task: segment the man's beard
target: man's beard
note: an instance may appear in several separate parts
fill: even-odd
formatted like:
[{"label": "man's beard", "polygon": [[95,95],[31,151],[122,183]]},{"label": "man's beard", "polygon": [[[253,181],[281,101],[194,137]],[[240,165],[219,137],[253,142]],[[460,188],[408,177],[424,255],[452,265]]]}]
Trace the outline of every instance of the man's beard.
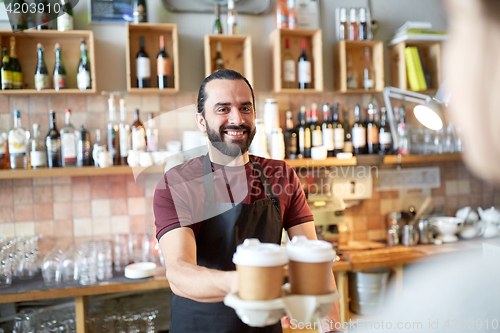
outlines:
[{"label": "man's beard", "polygon": [[[234,126],[235,125],[223,126],[217,131],[210,128],[207,123],[206,128],[208,137],[212,145],[223,154],[228,156],[235,157],[242,155],[247,152],[252,141],[256,133],[256,128],[252,128],[246,125]],[[224,141],[223,136],[225,130],[245,130],[247,134],[247,139],[234,140],[230,143]]]}]

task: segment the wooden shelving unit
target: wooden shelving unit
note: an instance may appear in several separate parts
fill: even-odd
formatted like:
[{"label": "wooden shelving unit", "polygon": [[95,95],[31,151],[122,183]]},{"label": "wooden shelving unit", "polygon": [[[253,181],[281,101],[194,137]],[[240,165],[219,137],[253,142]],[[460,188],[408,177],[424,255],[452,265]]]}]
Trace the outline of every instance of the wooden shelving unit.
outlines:
[{"label": "wooden shelving unit", "polygon": [[[269,37],[271,49],[271,63],[272,67],[271,72],[272,88],[274,93],[314,93],[323,92],[324,88],[323,81],[322,39],[322,30],[310,30],[298,29],[294,30],[282,29],[276,29],[271,33]],[[285,40],[290,39],[290,49],[293,59],[299,59],[301,52],[301,40],[304,39],[307,41],[307,48],[306,52],[311,63],[311,76],[312,88],[303,90],[298,88],[297,82],[297,89],[282,88],[282,53],[285,48]]]},{"label": "wooden shelving unit", "polygon": [[424,155],[390,155],[384,156],[383,164],[394,164],[423,163],[441,162],[452,161],[462,161],[462,154],[458,153],[450,153],[448,154]]},{"label": "wooden shelving unit", "polygon": [[314,160],[310,158],[290,160],[290,159],[285,160],[287,164],[294,168],[313,167],[319,167],[342,166],[353,166],[357,164],[356,157],[352,157],[348,159],[340,159],[333,157],[331,157],[324,160]]},{"label": "wooden shelving unit", "polygon": [[[16,53],[22,69],[23,75],[23,89],[15,90],[0,90],[0,94],[7,95],[14,95],[79,94],[92,94],[96,93],[95,49],[94,42],[94,36],[92,31],[75,30],[62,32],[54,30],[39,31],[37,30],[26,30],[14,33],[10,30],[2,30],[0,33],[0,47],[5,47],[9,48],[9,40],[12,35],[16,38]],[[68,89],[56,91],[53,89],[48,89],[37,91],[34,84],[34,74],[36,70],[37,62],[37,43],[41,43],[45,50],[44,55],[49,73],[53,72],[55,61],[55,56],[54,47],[57,42],[61,45],[63,59],[67,75],[67,79]],[[77,73],[80,56],[80,43],[83,39],[86,41],[91,70],[91,80],[92,88],[84,91],[79,90],[77,84]],[[51,82],[51,88],[53,85],[53,76],[49,75]]]},{"label": "wooden shelving unit", "polygon": [[[336,44],[333,49],[334,71],[334,90],[339,93],[354,93],[358,94],[367,93],[381,93],[384,88],[384,68],[383,45],[383,41],[347,41],[343,40]],[[365,48],[369,46],[374,72],[374,89],[363,90],[363,71],[365,64]],[[352,61],[353,70],[357,72],[358,78],[358,89],[347,89],[347,58],[350,54]]]},{"label": "wooden shelving unit", "polygon": [[420,91],[423,93],[429,94],[437,91],[442,82],[441,69],[441,43],[438,41],[406,41],[389,46],[390,61],[391,67],[391,85],[404,90],[410,90],[407,76],[407,72],[405,56],[405,48],[408,46],[415,46],[419,48],[422,54],[423,65],[430,76],[430,83],[431,85],[427,91]]},{"label": "wooden shelving unit", "polygon": [[[130,93],[138,93],[145,94],[149,93],[162,94],[167,94],[179,92],[179,67],[178,44],[178,36],[176,24],[149,23],[142,23],[136,24],[126,23],[127,34],[126,45],[126,63],[127,91]],[[151,88],[140,89],[137,87],[136,64],[135,60],[136,56],[139,51],[139,36],[144,36],[145,40],[145,49],[151,60]],[[159,51],[159,38],[162,34],[165,38],[165,49],[171,60],[173,77],[170,80],[169,85],[172,88],[159,89],[157,79],[157,70],[156,57]]]},{"label": "wooden shelving unit", "polygon": [[72,176],[92,176],[115,175],[131,174],[143,172],[148,173],[162,173],[162,166],[153,166],[146,168],[141,167],[117,166],[102,168],[89,166],[86,167],[51,168],[29,169],[0,170],[0,179],[9,179],[32,178],[49,177]]},{"label": "wooden shelving unit", "polygon": [[234,70],[242,74],[249,82],[253,87],[253,69],[251,36],[247,35],[236,35],[232,36],[226,35],[205,35],[204,40],[205,78],[214,72],[214,60],[216,56],[216,47],[218,42],[221,42],[222,54],[225,68]]}]

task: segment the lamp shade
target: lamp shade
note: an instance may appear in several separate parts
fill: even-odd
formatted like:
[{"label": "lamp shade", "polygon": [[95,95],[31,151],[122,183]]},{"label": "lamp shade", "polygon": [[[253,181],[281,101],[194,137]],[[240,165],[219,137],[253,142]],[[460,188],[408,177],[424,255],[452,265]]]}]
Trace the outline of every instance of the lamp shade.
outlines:
[{"label": "lamp shade", "polygon": [[444,127],[444,115],[442,105],[435,100],[433,99],[426,103],[416,106],[413,111],[415,116],[420,123],[426,127],[433,130],[439,130]]}]

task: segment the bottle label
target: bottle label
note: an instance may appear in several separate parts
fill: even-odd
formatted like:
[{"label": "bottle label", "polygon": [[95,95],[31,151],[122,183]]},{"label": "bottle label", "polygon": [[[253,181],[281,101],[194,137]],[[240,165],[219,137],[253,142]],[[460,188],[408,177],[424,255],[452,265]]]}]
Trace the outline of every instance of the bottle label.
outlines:
[{"label": "bottle label", "polygon": [[323,145],[322,136],[322,131],[320,130],[313,130],[312,133],[312,146],[315,147],[321,146]]},{"label": "bottle label", "polygon": [[11,131],[9,137],[9,153],[12,154],[25,154],[26,152],[26,131],[20,128],[16,128]]},{"label": "bottle label", "polygon": [[344,149],[343,151],[347,153],[352,153],[353,151],[353,146],[352,142],[348,141],[345,141],[344,145]]},{"label": "bottle label", "polygon": [[10,71],[2,70],[1,81],[2,79],[2,89],[8,89],[12,88],[12,72]]},{"label": "bottle label", "polygon": [[77,84],[79,89],[82,90],[90,89],[90,73],[87,71],[86,70],[79,72],[77,75]]},{"label": "bottle label", "polygon": [[337,149],[344,149],[344,129],[342,128],[335,128],[334,131],[334,148]]},{"label": "bottle label", "polygon": [[277,16],[278,28],[288,28],[288,16],[284,14],[281,14]]},{"label": "bottle label", "polygon": [[64,14],[59,15],[57,19],[57,27],[59,31],[75,30],[74,29],[74,21],[73,16],[72,16],[67,13],[62,13]]},{"label": "bottle label", "polygon": [[56,139],[48,139],[47,141],[46,139],[46,144],[48,156],[51,160],[58,159],[59,157],[59,150],[60,142]]},{"label": "bottle label", "polygon": [[405,155],[409,155],[410,153],[410,149],[406,148],[398,148],[398,154]]},{"label": "bottle label", "polygon": [[358,85],[357,78],[355,77],[347,77],[347,89],[358,89]]},{"label": "bottle label", "polygon": [[129,144],[130,129],[129,129],[128,125],[126,125],[120,124],[119,136],[120,140],[120,156],[123,157],[127,157],[128,155],[128,150],[130,149]]},{"label": "bottle label", "polygon": [[356,127],[352,128],[352,144],[354,148],[362,148],[366,146],[366,129],[363,127]]},{"label": "bottle label", "polygon": [[134,130],[132,133],[132,150],[139,151],[145,151],[146,149],[145,133],[143,128],[138,129],[140,130]]},{"label": "bottle label", "polygon": [[383,132],[379,133],[379,141],[381,145],[388,145],[392,144],[392,136],[390,132]]},{"label": "bottle label", "polygon": [[81,140],[81,139],[77,141],[77,161],[79,166],[86,165],[90,165],[90,163],[81,163],[84,161],[89,161],[90,159],[90,141],[86,140]]},{"label": "bottle label", "polygon": [[368,143],[373,144],[378,144],[379,142],[379,133],[377,128],[375,127],[371,128],[368,128],[367,131],[367,139]]},{"label": "bottle label", "polygon": [[301,83],[310,83],[311,81],[311,63],[308,61],[300,61],[298,64],[298,81]]},{"label": "bottle label", "polygon": [[295,82],[296,80],[295,61],[293,60],[285,60],[283,63],[283,77],[285,82]]},{"label": "bottle label", "polygon": [[287,156],[289,159],[290,155],[295,155],[297,152],[297,136],[296,136],[291,133],[290,133],[286,141],[285,140]]},{"label": "bottle label", "polygon": [[309,128],[305,128],[304,131],[304,148],[308,149],[311,148],[311,132]]},{"label": "bottle label", "polygon": [[373,87],[373,80],[369,79],[365,79],[363,82],[364,88],[365,90],[372,89]]},{"label": "bottle label", "polygon": [[150,63],[150,59],[145,57],[141,57],[136,59],[136,70],[137,78],[140,79],[146,79],[151,77]]},{"label": "bottle label", "polygon": [[289,19],[289,29],[296,29],[298,25],[298,18],[294,16],[290,16]]},{"label": "bottle label", "polygon": [[23,72],[11,72],[12,78],[12,85],[14,89],[21,89],[23,84],[22,73]]},{"label": "bottle label", "polygon": [[39,151],[31,151],[30,154],[30,162],[32,167],[38,167],[45,166],[46,164],[46,156],[45,152]]},{"label": "bottle label", "polygon": [[324,128],[323,131],[323,141],[325,148],[329,151],[335,150],[334,149],[334,130],[331,128]]},{"label": "bottle label", "polygon": [[71,162],[75,162],[76,160],[76,138],[74,134],[75,133],[65,133],[61,135],[61,148],[62,158],[65,163]]},{"label": "bottle label", "polygon": [[67,87],[67,79],[66,75],[60,74],[54,74],[54,86],[55,90],[64,89]]},{"label": "bottle label", "polygon": [[49,80],[49,76],[46,74],[35,74],[35,88],[38,90],[46,89],[50,88]]},{"label": "bottle label", "polygon": [[160,76],[171,76],[171,59],[169,58],[157,58],[157,75]]}]

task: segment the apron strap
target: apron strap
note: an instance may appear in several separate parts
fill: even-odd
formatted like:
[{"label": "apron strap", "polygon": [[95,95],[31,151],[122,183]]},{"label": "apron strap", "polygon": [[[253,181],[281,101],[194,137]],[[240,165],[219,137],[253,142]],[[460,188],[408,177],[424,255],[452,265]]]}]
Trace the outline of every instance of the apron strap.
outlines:
[{"label": "apron strap", "polygon": [[250,163],[259,171],[259,176],[266,195],[267,197],[272,199],[276,197],[269,182],[267,177],[264,172],[260,164],[261,163],[256,162],[249,156]]}]

